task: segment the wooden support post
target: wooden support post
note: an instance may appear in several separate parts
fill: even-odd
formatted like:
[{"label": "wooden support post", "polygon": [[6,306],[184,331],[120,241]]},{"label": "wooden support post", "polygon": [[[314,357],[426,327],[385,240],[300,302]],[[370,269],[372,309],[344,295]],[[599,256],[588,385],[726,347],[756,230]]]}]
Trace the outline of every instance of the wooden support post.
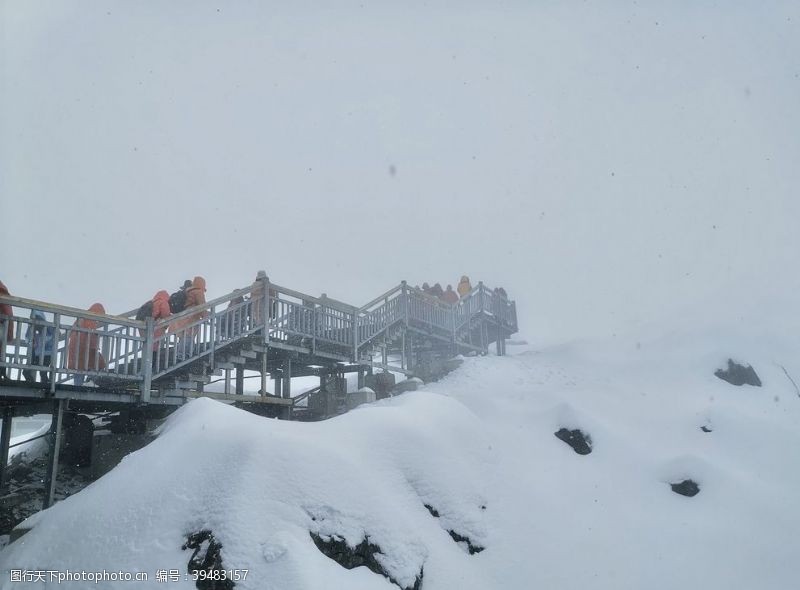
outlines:
[{"label": "wooden support post", "polygon": [[235,387],[235,395],[243,395],[244,391],[244,366],[236,366]]},{"label": "wooden support post", "polygon": [[225,382],[224,391],[225,395],[230,394],[231,384],[231,370],[229,369],[225,369]]},{"label": "wooden support post", "polygon": [[404,329],[401,336],[401,366],[404,370],[407,369],[407,359],[406,336],[406,332]]},{"label": "wooden support post", "polygon": [[291,397],[291,358],[287,356],[284,360],[283,365],[283,373],[284,381],[283,386],[282,397],[287,399]]},{"label": "wooden support post", "polygon": [[13,415],[14,411],[13,407],[7,406],[3,408],[2,429],[2,434],[0,437],[0,496],[5,496],[8,492],[9,481],[8,472],[8,463],[9,449]]},{"label": "wooden support post", "polygon": [[274,378],[275,382],[274,395],[281,397],[282,395],[282,377],[281,373],[276,373]]},{"label": "wooden support post", "polygon": [[53,504],[56,484],[61,442],[62,427],[64,408],[67,400],[59,399],[54,402],[52,419],[50,433],[48,467],[46,474],[43,504],[43,510],[49,507]]},{"label": "wooden support post", "polygon": [[358,375],[357,380],[357,389],[361,389],[365,387],[365,371],[363,367],[364,366],[360,367],[359,367],[357,375]]},{"label": "wooden support post", "polygon": [[266,396],[267,392],[267,353],[266,351],[261,354],[261,373],[260,371],[261,383],[260,390],[259,392],[262,397]]}]

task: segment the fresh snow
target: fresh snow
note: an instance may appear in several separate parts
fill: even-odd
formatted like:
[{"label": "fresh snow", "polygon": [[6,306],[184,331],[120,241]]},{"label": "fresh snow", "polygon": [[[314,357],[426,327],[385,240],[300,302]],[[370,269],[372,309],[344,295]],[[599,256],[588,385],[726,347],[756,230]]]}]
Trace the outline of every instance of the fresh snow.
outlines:
[{"label": "fresh snow", "polygon": [[[4,588],[25,588],[27,584],[9,583],[9,569],[144,571],[153,579],[158,569],[186,571],[190,552],[180,550],[189,533],[209,528],[221,543],[225,568],[249,569],[247,580],[236,584],[240,589],[384,589],[397,588],[367,568],[345,569],[318,551],[308,532],[338,536],[354,547],[366,536],[383,551],[378,560],[395,580],[409,587],[424,566],[424,590],[560,588],[622,589],[695,587],[712,590],[792,587],[796,579],[795,544],[800,525],[797,491],[800,487],[800,399],[779,364],[798,378],[800,365],[788,363],[793,347],[716,332],[706,337],[676,331],[656,338],[577,343],[539,352],[527,345],[510,347],[508,357],[466,358],[461,368],[439,382],[320,423],[294,423],[262,418],[207,399],[196,400],[172,415],[153,444],[129,456],[107,476],[27,522],[34,529],[0,554]],[[712,375],[730,356],[753,365],[765,387],[734,387]],[[561,427],[581,429],[592,437],[593,453],[582,457],[553,435]],[[699,483],[700,493],[691,499],[672,492],[669,485],[688,478]],[[446,531],[452,530],[486,549],[473,556]],[[194,588],[190,580],[163,585],[172,588]],[[98,586],[129,589],[131,581]],[[440,513],[435,519],[424,504]]]}]

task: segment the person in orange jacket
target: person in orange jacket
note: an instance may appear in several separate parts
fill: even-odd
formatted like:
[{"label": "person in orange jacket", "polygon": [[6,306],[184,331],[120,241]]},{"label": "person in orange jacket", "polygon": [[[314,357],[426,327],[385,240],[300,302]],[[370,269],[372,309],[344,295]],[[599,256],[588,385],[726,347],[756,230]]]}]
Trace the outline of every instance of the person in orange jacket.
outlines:
[{"label": "person in orange jacket", "polygon": [[[154,296],[152,300],[153,304],[153,310],[152,317],[155,322],[170,317],[171,313],[169,302],[169,294],[164,290],[159,290]],[[153,347],[153,351],[158,349],[159,340],[166,331],[166,326],[156,327],[154,331]]]},{"label": "person in orange jacket", "polygon": [[[182,360],[189,351],[189,345],[194,340],[198,333],[198,327],[191,325],[209,316],[209,310],[202,308],[191,313],[171,324],[169,328],[170,332],[175,333],[180,341],[176,345],[178,348],[177,356],[178,360]],[[192,286],[186,290],[186,302],[185,311],[198,306],[202,306],[205,302],[206,282],[204,278],[200,276],[196,276],[192,282]]]},{"label": "person in orange jacket", "polygon": [[[11,344],[13,340],[14,326],[13,322],[11,319],[13,312],[12,306],[4,303],[0,305],[0,314],[1,314],[9,318],[0,320],[0,325],[5,324],[6,326],[3,345],[0,349],[0,353],[5,357],[5,346]],[[9,296],[10,294],[6,286],[0,280],[0,295]],[[6,367],[0,367],[0,379],[5,379],[6,375]],[[0,339],[3,339],[2,331],[0,333]]]},{"label": "person in orange jacket", "polygon": [[457,288],[458,293],[461,298],[469,294],[472,290],[472,286],[467,275],[462,276]]},{"label": "person in orange jacket", "polygon": [[[99,345],[99,335],[95,332],[90,332],[70,330],[67,345],[67,353],[66,368],[77,370],[100,371],[105,369],[106,364]],[[78,318],[73,326],[87,330],[96,330],[100,327],[96,320],[85,318]],[[105,314],[105,310],[102,304],[94,303],[88,310],[95,314]],[[81,386],[85,380],[85,375],[79,374],[73,374],[74,385]]]},{"label": "person in orange jacket", "polygon": [[441,299],[447,303],[453,304],[458,303],[459,299],[459,295],[453,290],[452,285],[448,284],[446,289]]}]

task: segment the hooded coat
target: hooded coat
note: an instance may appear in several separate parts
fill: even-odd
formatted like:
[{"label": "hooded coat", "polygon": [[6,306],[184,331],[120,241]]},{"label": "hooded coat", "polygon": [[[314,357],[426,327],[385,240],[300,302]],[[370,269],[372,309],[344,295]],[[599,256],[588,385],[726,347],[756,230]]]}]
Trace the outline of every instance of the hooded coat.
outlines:
[{"label": "hooded coat", "polygon": [[[153,313],[152,317],[155,322],[167,318],[172,314],[169,305],[169,294],[164,290],[159,290],[152,299],[153,305]],[[154,341],[153,345],[154,349],[158,347],[157,341],[166,331],[165,325],[154,329]]]},{"label": "hooded coat", "polygon": [[462,276],[457,288],[458,293],[461,298],[469,294],[472,290],[472,286],[468,277],[465,275]]},{"label": "hooded coat", "polygon": [[[185,311],[198,306],[205,304],[206,283],[204,278],[200,276],[196,276],[193,281],[191,286],[186,291],[186,304]],[[178,320],[170,325],[170,332],[177,333],[194,323],[207,317],[209,313],[207,309],[200,309]],[[187,335],[192,336],[198,331],[194,326]]]},{"label": "hooded coat", "polygon": [[[6,339],[7,343],[11,343],[13,339],[14,325],[12,320],[8,318],[7,322]],[[13,316],[13,311],[12,306],[5,304],[0,304],[0,314],[8,316]],[[0,295],[10,296],[10,294],[6,286],[0,280]]]},{"label": "hooded coat", "polygon": [[453,290],[451,285],[448,285],[447,288],[442,297],[442,300],[448,303],[453,304],[458,303],[459,299],[459,295]]},{"label": "hooded coat", "polygon": [[[105,369],[105,360],[99,350],[99,335],[95,332],[82,332],[71,330],[69,334],[67,348],[67,360],[66,367],[70,369],[99,371]],[[86,318],[80,318],[74,323],[76,327],[92,330],[97,330],[99,326],[97,321]],[[90,312],[97,314],[105,314],[105,310],[102,304],[96,303],[89,308]]]},{"label": "hooded coat", "polygon": [[32,310],[31,315],[31,319],[35,320],[37,325],[30,324],[26,332],[25,341],[33,347],[33,352],[36,359],[52,355],[54,348],[54,328],[42,325],[46,322],[46,318],[43,312],[39,310]]}]

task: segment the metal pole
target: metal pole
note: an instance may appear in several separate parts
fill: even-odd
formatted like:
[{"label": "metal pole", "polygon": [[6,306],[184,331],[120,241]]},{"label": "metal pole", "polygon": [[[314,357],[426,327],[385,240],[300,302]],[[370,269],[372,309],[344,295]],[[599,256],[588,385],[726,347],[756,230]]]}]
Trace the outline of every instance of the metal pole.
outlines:
[{"label": "metal pole", "polygon": [[[58,366],[58,353],[60,341],[60,313],[54,313],[53,348],[50,363],[51,372],[50,379],[50,385],[49,390],[51,395],[54,395],[56,388],[56,384],[58,377],[56,370]],[[66,349],[64,353],[66,355]]]},{"label": "metal pole", "polygon": [[8,492],[9,481],[8,474],[8,460],[10,440],[12,425],[12,419],[14,411],[12,407],[7,406],[3,409],[2,428],[2,433],[0,436],[0,496],[5,496]]},{"label": "metal pole", "polygon": [[48,460],[48,467],[46,475],[43,505],[43,509],[50,507],[54,500],[55,488],[57,479],[58,461],[60,450],[62,425],[64,408],[67,400],[59,399],[54,402],[52,419],[50,432],[51,436],[50,445],[50,452]]}]

